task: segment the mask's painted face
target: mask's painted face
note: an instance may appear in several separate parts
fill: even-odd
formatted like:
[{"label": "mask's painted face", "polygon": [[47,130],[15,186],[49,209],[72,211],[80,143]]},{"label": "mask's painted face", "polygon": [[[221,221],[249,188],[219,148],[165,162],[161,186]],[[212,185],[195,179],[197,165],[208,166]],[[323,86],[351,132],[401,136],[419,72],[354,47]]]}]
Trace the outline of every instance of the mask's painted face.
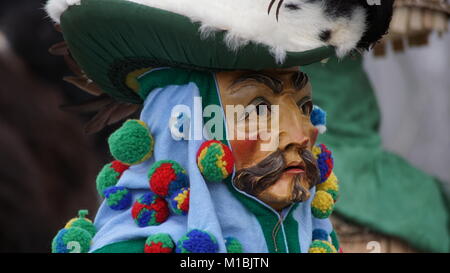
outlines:
[{"label": "mask's painted face", "polygon": [[[318,134],[317,130],[310,121],[310,114],[313,108],[310,84],[306,75],[300,72],[298,68],[286,69],[268,70],[256,72],[243,71],[223,72],[217,73],[217,80],[227,121],[228,135],[235,159],[236,174],[233,183],[240,189],[254,196],[279,211],[293,203],[307,200],[310,196],[309,189],[319,182],[320,175],[311,151]],[[230,106],[236,110],[240,107],[246,111],[230,111]],[[245,132],[246,139],[239,138]]]}]

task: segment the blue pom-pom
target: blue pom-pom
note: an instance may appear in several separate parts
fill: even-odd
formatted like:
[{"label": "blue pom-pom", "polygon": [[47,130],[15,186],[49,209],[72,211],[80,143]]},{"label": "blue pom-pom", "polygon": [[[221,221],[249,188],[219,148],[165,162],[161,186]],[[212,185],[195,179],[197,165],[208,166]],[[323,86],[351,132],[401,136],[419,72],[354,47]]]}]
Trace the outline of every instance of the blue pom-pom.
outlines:
[{"label": "blue pom-pom", "polygon": [[312,235],[312,240],[318,240],[327,241],[328,239],[328,234],[325,230],[321,229],[314,229]]},{"label": "blue pom-pom", "polygon": [[313,108],[312,112],[310,116],[311,122],[314,126],[320,126],[318,125],[326,126],[326,112],[318,106],[314,105]]},{"label": "blue pom-pom", "polygon": [[176,252],[179,253],[217,253],[219,248],[217,241],[213,235],[205,231],[203,231],[196,229],[190,231],[179,240],[176,247]]},{"label": "blue pom-pom", "polygon": [[53,253],[68,253],[69,251],[63,239],[66,234],[68,230],[69,229],[61,229],[55,237],[53,241],[52,250]]},{"label": "blue pom-pom", "polygon": [[54,238],[52,242],[52,253],[86,253],[89,251],[90,245],[92,238],[88,231],[75,227],[67,228],[61,229],[58,233]]},{"label": "blue pom-pom", "polygon": [[114,210],[122,210],[126,209],[130,207],[132,202],[132,195],[130,191],[126,188],[121,186],[112,186],[114,187],[109,187],[103,192],[106,199],[106,202],[109,207]]}]

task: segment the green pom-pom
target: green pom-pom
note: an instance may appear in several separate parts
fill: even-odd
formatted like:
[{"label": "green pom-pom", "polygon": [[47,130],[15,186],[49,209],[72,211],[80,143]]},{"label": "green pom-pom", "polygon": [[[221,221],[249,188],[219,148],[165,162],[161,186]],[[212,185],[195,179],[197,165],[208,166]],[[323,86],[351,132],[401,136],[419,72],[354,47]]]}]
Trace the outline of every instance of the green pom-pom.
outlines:
[{"label": "green pom-pom", "polygon": [[118,182],[124,171],[125,172],[129,167],[129,165],[127,165],[117,160],[105,165],[100,172],[97,177],[96,182],[97,190],[98,192],[101,197],[105,197],[105,190],[116,185]]},{"label": "green pom-pom", "polygon": [[89,252],[91,242],[92,238],[90,234],[86,230],[75,227],[67,228],[61,229],[55,237],[52,242],[52,253],[85,253]]},{"label": "green pom-pom", "polygon": [[108,141],[111,153],[114,158],[124,163],[131,165],[135,165],[143,162],[152,156],[154,142],[147,126],[144,122],[137,120],[128,120],[115,132],[109,137]]},{"label": "green pom-pom", "polygon": [[104,197],[104,190],[108,188],[116,185],[119,179],[118,180],[118,175],[112,167],[112,163],[108,163],[110,164],[105,165],[100,172],[97,177],[96,182],[97,190],[100,196]]},{"label": "green pom-pom", "polygon": [[207,181],[214,182],[219,182],[225,179],[232,174],[234,166],[234,160],[231,151],[228,146],[225,145],[219,141],[215,140],[211,140],[203,143],[200,147],[197,153],[197,164],[199,169],[203,176]]},{"label": "green pom-pom", "polygon": [[226,248],[228,253],[243,253],[243,248],[240,242],[235,238],[231,237],[227,237],[225,240],[225,242]]},{"label": "green pom-pom", "polygon": [[89,211],[85,210],[80,210],[79,212],[79,216],[80,217],[71,219],[66,225],[65,227],[66,229],[73,228],[79,228],[84,230],[88,232],[92,238],[96,233],[96,229],[92,221],[87,218],[86,217]]}]

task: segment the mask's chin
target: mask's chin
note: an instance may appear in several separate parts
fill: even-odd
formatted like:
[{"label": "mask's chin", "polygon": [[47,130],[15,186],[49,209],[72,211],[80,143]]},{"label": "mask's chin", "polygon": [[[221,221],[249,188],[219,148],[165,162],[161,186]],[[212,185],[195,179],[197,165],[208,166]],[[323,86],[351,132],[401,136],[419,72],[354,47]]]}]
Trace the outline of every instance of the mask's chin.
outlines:
[{"label": "mask's chin", "polygon": [[294,203],[294,192],[295,176],[291,174],[286,174],[285,172],[277,182],[263,191],[259,195],[255,196],[278,212]]}]

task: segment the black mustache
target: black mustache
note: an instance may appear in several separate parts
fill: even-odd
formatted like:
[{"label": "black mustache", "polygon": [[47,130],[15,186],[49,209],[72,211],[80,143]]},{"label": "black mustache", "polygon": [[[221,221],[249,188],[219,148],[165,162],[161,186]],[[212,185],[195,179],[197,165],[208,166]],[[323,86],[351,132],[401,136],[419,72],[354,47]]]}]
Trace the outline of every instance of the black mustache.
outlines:
[{"label": "black mustache", "polygon": [[[281,150],[277,150],[256,165],[251,167],[242,169],[237,171],[233,182],[237,188],[249,194],[256,196],[277,182],[281,177],[287,167],[287,164]],[[305,173],[309,188],[308,190],[301,183],[303,175],[298,175],[294,177],[295,181],[294,186],[293,198],[297,201],[302,200],[306,197],[309,197],[309,189],[318,184],[320,180],[320,173],[313,155],[309,150],[305,149],[299,150],[299,154],[305,165]]]}]

